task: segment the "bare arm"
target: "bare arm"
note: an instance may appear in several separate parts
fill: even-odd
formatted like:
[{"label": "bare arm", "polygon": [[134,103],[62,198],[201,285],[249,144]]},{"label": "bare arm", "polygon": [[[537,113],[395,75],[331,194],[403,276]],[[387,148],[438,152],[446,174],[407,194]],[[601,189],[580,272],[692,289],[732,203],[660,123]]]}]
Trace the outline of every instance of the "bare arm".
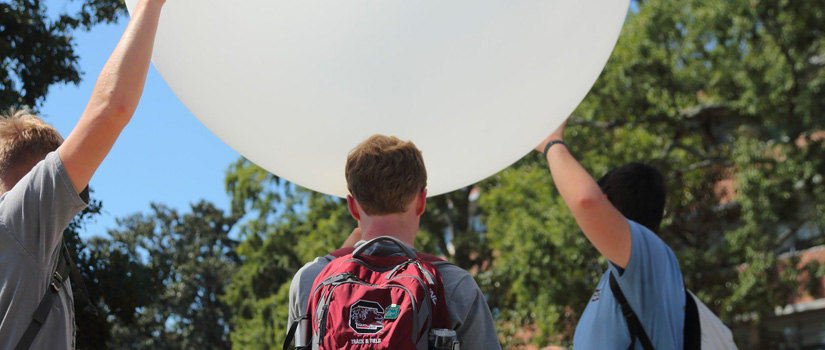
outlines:
[{"label": "bare arm", "polygon": [[[554,182],[566,204],[572,213],[586,237],[600,253],[613,263],[623,268],[627,267],[631,251],[631,237],[630,228],[626,218],[614,207],[603,193],[597,183],[572,155],[564,145],[553,145],[548,152],[547,159]],[[562,140],[566,122],[535,149],[542,153],[546,144],[553,140]]]},{"label": "bare arm", "polygon": [[75,188],[79,193],[87,186],[92,176],[113,145],[122,130],[129,121],[136,108],[142,93],[149,65],[160,12],[165,0],[141,0],[138,5],[123,35],[100,74],[89,102],[78,123],[62,145],[58,149],[58,153]]},{"label": "bare arm", "polygon": [[357,242],[361,240],[362,233],[360,227],[356,227],[348,237],[342,245],[341,248],[354,247]]}]

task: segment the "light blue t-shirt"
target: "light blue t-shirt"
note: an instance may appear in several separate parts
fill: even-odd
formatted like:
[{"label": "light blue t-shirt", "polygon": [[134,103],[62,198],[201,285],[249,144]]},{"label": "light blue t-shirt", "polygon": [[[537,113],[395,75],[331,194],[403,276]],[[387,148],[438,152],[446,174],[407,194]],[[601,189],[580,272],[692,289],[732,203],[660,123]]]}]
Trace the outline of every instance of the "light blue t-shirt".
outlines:
[{"label": "light blue t-shirt", "polygon": [[[630,260],[624,271],[611,263],[607,271],[602,277],[578,323],[574,337],[574,350],[613,349],[626,350],[630,345],[631,341],[626,321],[621,311],[620,307],[609,286],[609,273],[614,273],[626,298],[640,320],[655,349],[682,349],[685,299],[683,277],[677,260],[673,252],[658,236],[642,225],[629,220],[632,240]],[[637,339],[635,349],[643,349],[640,343]]]}]

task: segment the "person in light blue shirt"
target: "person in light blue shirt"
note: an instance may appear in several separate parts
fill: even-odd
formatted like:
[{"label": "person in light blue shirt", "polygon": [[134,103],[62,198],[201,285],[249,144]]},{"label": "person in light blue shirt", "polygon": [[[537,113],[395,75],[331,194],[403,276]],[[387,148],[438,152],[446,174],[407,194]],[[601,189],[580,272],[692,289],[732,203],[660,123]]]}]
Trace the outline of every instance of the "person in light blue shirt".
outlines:
[{"label": "person in light blue shirt", "polygon": [[[639,163],[632,163],[613,170],[596,182],[571,154],[563,140],[564,123],[535,149],[545,154],[555,184],[584,234],[593,245],[609,262],[607,268],[580,319],[574,335],[574,348],[578,350],[599,349],[683,349],[683,333],[685,313],[685,294],[682,273],[674,253],[656,234],[664,213],[665,191],[663,176],[655,168]],[[641,336],[632,337],[619,302],[610,287],[611,274],[639,321],[644,333],[650,340],[646,347]]]}]

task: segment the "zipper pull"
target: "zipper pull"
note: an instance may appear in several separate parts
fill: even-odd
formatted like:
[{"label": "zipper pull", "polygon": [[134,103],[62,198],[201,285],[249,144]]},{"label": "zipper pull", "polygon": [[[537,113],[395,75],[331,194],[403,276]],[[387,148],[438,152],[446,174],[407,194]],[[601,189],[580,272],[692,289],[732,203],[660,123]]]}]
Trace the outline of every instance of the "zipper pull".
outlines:
[{"label": "zipper pull", "polygon": [[410,259],[398,265],[387,275],[386,280],[390,280],[397,274],[400,269],[405,267],[411,263],[415,261],[411,259]]},{"label": "zipper pull", "polygon": [[427,283],[431,286],[435,285],[435,276],[432,275],[429,271],[424,268],[423,267],[420,262],[416,260],[415,264],[425,277],[427,279]]}]

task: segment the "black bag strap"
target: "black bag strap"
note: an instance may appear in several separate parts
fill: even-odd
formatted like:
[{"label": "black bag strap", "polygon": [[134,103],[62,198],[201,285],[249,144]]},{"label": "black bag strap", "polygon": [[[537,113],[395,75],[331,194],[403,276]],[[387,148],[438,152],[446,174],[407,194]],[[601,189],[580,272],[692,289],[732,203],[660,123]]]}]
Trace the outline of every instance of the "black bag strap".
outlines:
[{"label": "black bag strap", "polygon": [[68,279],[71,272],[70,260],[66,259],[67,251],[65,245],[59,251],[58,261],[56,268],[52,276],[51,282],[45,294],[41,300],[32,317],[32,320],[15,348],[17,350],[28,350],[49,314],[55,298],[63,286],[63,282]]},{"label": "black bag strap", "polygon": [[49,314],[54,301],[63,285],[63,282],[70,279],[75,283],[81,293],[75,296],[77,306],[92,314],[96,314],[97,310],[90,301],[89,294],[79,270],[72,260],[67,247],[64,243],[59,251],[57,265],[53,273],[51,282],[33,315],[31,322],[16,346],[15,350],[28,350]]},{"label": "black bag strap", "polygon": [[91,297],[86,286],[83,278],[77,266],[73,261],[70,253],[66,245],[64,244],[62,249],[63,257],[70,268],[69,274],[72,284],[77,287],[78,292],[73,295],[76,309],[80,309],[90,314],[94,315],[98,315],[98,310],[91,301]]},{"label": "black bag strap", "polygon": [[284,342],[283,346],[283,350],[289,350],[289,347],[293,342],[294,337],[297,329],[300,324],[304,319],[308,319],[308,316],[304,315],[293,321],[289,329]]},{"label": "black bag strap", "polygon": [[629,304],[618,283],[613,273],[611,271],[609,278],[610,287],[614,296],[619,303],[620,307],[625,318],[631,339],[631,343],[628,350],[633,350],[635,347],[636,339],[638,338],[644,350],[653,350],[654,348],[638,317]]},{"label": "black bag strap", "polygon": [[685,289],[686,302],[685,307],[684,335],[683,346],[684,350],[697,350],[701,349],[701,326],[698,312],[698,308],[693,297],[687,289]]}]

